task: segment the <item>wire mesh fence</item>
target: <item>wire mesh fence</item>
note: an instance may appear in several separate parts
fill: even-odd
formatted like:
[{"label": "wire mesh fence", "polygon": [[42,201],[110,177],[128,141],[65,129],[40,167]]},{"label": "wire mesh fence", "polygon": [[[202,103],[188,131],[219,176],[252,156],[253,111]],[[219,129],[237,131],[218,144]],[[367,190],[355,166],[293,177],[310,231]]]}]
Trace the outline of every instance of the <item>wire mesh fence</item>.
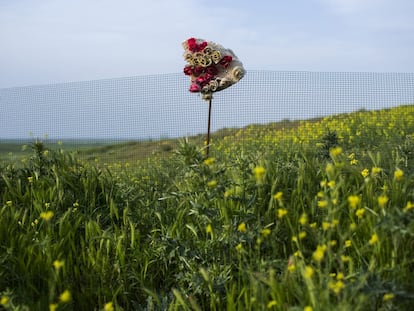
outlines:
[{"label": "wire mesh fence", "polygon": [[[134,139],[139,140],[186,136],[205,132],[208,105],[198,95],[188,92],[189,79],[181,73],[167,74],[108,79],[0,89],[0,139],[24,139],[30,136],[60,139],[112,139],[119,140]],[[364,109],[371,110],[410,104],[414,104],[414,73],[331,72],[263,71],[247,71],[246,76],[236,85],[213,95],[212,131],[224,128],[245,126],[249,124],[274,122],[286,119],[304,119]]]}]

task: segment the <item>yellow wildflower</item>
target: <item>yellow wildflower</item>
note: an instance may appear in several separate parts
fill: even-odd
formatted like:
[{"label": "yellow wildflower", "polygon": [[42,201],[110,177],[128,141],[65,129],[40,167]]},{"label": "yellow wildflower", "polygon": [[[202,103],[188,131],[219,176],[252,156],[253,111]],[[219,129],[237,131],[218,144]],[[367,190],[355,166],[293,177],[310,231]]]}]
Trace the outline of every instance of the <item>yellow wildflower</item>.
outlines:
[{"label": "yellow wildflower", "polygon": [[378,200],[378,205],[381,207],[383,207],[388,203],[389,199],[385,194],[381,195],[380,195],[377,200]]},{"label": "yellow wildflower", "polygon": [[361,208],[357,210],[356,213],[355,213],[358,218],[362,218],[365,212],[365,209],[363,208]]},{"label": "yellow wildflower", "polygon": [[345,248],[348,248],[352,246],[352,241],[350,240],[346,240],[345,243]]},{"label": "yellow wildflower", "polygon": [[283,218],[286,214],[287,216],[288,211],[287,210],[283,208],[279,208],[277,211],[277,214],[278,218]]},{"label": "yellow wildflower", "polygon": [[69,290],[66,290],[60,294],[59,299],[61,302],[66,303],[70,301],[71,299],[71,294]]},{"label": "yellow wildflower", "polygon": [[240,244],[237,244],[235,248],[236,248],[236,250],[240,252],[243,248],[243,247],[242,243],[238,243]]},{"label": "yellow wildflower", "polygon": [[329,222],[322,222],[322,227],[324,231],[325,229],[325,231],[330,229],[332,226],[333,225]]},{"label": "yellow wildflower", "polygon": [[243,232],[243,233],[247,231],[247,228],[245,223],[243,222],[238,225],[238,230],[239,232]]},{"label": "yellow wildflower", "polygon": [[333,164],[329,162],[326,166],[325,170],[328,175],[330,175],[334,173],[335,169]]},{"label": "yellow wildflower", "polygon": [[336,148],[332,148],[330,151],[330,155],[333,157],[340,156],[338,155],[342,154],[343,149],[340,147],[334,147]]},{"label": "yellow wildflower", "polygon": [[215,188],[217,185],[217,181],[216,180],[212,180],[208,182],[207,185],[207,186],[211,188]]},{"label": "yellow wildflower", "polygon": [[301,225],[306,225],[308,221],[308,217],[307,214],[303,213],[300,217],[299,222]]},{"label": "yellow wildflower", "polygon": [[316,250],[314,251],[313,256],[312,256],[314,260],[320,262],[323,258],[325,254],[326,249],[327,249],[326,245],[318,245]]},{"label": "yellow wildflower", "polygon": [[283,192],[279,192],[281,191],[277,192],[278,193],[274,194],[273,198],[276,200],[280,203],[282,200],[283,196]]},{"label": "yellow wildflower", "polygon": [[312,277],[314,273],[314,269],[310,266],[306,266],[304,272],[304,277],[307,279],[313,278]]},{"label": "yellow wildflower", "polygon": [[261,230],[261,235],[262,233],[263,237],[268,237],[266,236],[270,235],[271,231],[269,228],[265,228]]},{"label": "yellow wildflower", "polygon": [[322,200],[317,202],[317,206],[320,208],[324,208],[328,206],[328,201],[326,200]]},{"label": "yellow wildflower", "polygon": [[301,251],[297,251],[294,253],[294,257],[301,258],[302,256],[302,255]]},{"label": "yellow wildflower", "polygon": [[380,174],[382,170],[380,167],[372,167],[371,171],[373,176],[376,176]]},{"label": "yellow wildflower", "polygon": [[410,201],[409,200],[404,208],[404,212],[406,212],[414,208],[414,204]]},{"label": "yellow wildflower", "polygon": [[361,171],[361,175],[365,178],[368,177],[369,173],[369,170],[365,168],[365,169]]},{"label": "yellow wildflower", "polygon": [[378,236],[375,232],[371,237],[369,241],[369,244],[373,245],[374,244],[378,242],[379,240]]},{"label": "yellow wildflower", "polygon": [[341,255],[341,261],[345,263],[348,262],[350,262],[351,258],[349,257],[351,256]]},{"label": "yellow wildflower", "polygon": [[206,227],[206,232],[207,234],[211,234],[213,231],[212,225],[210,224],[209,223]]},{"label": "yellow wildflower", "polygon": [[277,305],[277,302],[274,300],[270,301],[267,305],[267,309],[268,307],[269,309]]},{"label": "yellow wildflower", "polygon": [[391,300],[395,298],[395,295],[392,293],[386,293],[385,295],[384,293],[383,300],[383,301],[387,301]]},{"label": "yellow wildflower", "polygon": [[111,302],[109,302],[105,304],[104,307],[104,311],[114,311],[113,303]]},{"label": "yellow wildflower", "polygon": [[55,260],[53,263],[53,267],[57,270],[58,270],[64,266],[64,261]]},{"label": "yellow wildflower", "polygon": [[338,272],[337,276],[336,274],[336,279],[339,280],[345,279],[344,278],[344,274],[342,272]]},{"label": "yellow wildflower", "polygon": [[41,212],[40,214],[40,218],[46,221],[50,221],[53,217],[54,216],[54,212],[52,211],[49,211],[45,212]]},{"label": "yellow wildflower", "polygon": [[355,195],[352,195],[348,196],[348,202],[349,206],[351,209],[355,209],[360,203],[361,200],[359,196]]},{"label": "yellow wildflower", "polygon": [[332,189],[332,187],[333,189],[335,185],[335,181],[333,180],[332,180],[327,183],[328,187]]},{"label": "yellow wildflower", "polygon": [[215,158],[210,157],[206,159],[205,158],[204,163],[205,165],[210,166],[214,164],[215,162]]},{"label": "yellow wildflower", "polygon": [[313,308],[310,306],[305,306],[303,311],[313,311]]},{"label": "yellow wildflower", "polygon": [[299,232],[299,239],[304,239],[307,235],[308,234],[304,231],[300,231],[302,232]]},{"label": "yellow wildflower", "polygon": [[53,303],[49,305],[49,311],[56,311],[58,306],[58,304]]},{"label": "yellow wildflower", "polygon": [[394,173],[394,179],[397,181],[403,180],[402,179],[404,175],[404,173],[401,169],[397,169]]},{"label": "yellow wildflower", "polygon": [[344,285],[343,281],[339,280],[340,281],[334,282],[332,281],[328,283],[328,287],[333,291],[336,293],[334,294],[339,294],[341,290],[345,287],[345,283]]},{"label": "yellow wildflower", "polygon": [[27,178],[29,183],[33,183],[33,178],[34,177],[30,176]]},{"label": "yellow wildflower", "polygon": [[256,181],[262,181],[263,178],[266,172],[265,168],[262,166],[257,166],[253,169],[253,173],[255,177]]},{"label": "yellow wildflower", "polygon": [[2,295],[4,296],[1,296],[0,300],[0,304],[1,306],[5,306],[9,303],[9,299],[10,300],[8,296]]}]

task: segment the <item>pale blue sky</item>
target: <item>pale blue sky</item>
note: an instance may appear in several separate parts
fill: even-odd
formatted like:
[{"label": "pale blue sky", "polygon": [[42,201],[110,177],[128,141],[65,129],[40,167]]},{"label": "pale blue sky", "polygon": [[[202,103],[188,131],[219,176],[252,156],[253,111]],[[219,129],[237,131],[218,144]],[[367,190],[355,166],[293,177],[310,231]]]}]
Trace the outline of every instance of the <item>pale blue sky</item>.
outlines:
[{"label": "pale blue sky", "polygon": [[180,72],[185,64],[182,58],[181,41],[193,36],[217,42],[233,50],[248,69],[308,71],[362,71],[385,72],[414,72],[414,0],[327,0],[251,1],[160,0],[35,0],[0,0],[0,88],[163,73]]}]

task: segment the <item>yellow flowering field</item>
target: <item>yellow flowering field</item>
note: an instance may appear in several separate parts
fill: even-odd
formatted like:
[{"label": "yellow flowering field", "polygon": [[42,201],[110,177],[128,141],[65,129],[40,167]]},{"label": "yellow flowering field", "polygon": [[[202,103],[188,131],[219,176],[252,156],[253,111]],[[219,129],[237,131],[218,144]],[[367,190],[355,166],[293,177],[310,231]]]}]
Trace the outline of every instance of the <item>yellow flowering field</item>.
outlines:
[{"label": "yellow flowering field", "polygon": [[250,126],[213,138],[208,159],[204,147],[184,139],[169,157],[152,157],[134,164],[122,163],[103,165],[101,161],[88,161],[62,149],[50,150],[41,142],[32,143],[32,153],[18,165],[3,160],[0,165],[0,309],[9,310],[289,310],[410,310],[414,302],[414,261],[412,253],[414,240],[414,106],[403,106],[385,110],[362,111],[306,121],[287,121],[283,123]]}]

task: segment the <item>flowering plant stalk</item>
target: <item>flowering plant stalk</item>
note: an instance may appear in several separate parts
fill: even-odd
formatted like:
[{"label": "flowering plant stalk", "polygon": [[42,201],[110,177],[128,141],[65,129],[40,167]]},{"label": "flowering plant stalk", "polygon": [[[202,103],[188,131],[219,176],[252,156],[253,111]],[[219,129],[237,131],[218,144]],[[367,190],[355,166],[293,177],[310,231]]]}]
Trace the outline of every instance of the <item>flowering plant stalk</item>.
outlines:
[{"label": "flowering plant stalk", "polygon": [[203,99],[209,101],[208,128],[207,133],[206,152],[207,158],[209,153],[210,135],[211,113],[213,93],[224,89],[236,83],[244,76],[245,72],[242,64],[231,50],[227,49],[220,45],[213,42],[208,42],[202,39],[189,38],[182,43],[184,50],[184,59],[188,62],[183,70],[184,74],[189,76],[191,83],[188,91],[195,93],[201,93]]}]

